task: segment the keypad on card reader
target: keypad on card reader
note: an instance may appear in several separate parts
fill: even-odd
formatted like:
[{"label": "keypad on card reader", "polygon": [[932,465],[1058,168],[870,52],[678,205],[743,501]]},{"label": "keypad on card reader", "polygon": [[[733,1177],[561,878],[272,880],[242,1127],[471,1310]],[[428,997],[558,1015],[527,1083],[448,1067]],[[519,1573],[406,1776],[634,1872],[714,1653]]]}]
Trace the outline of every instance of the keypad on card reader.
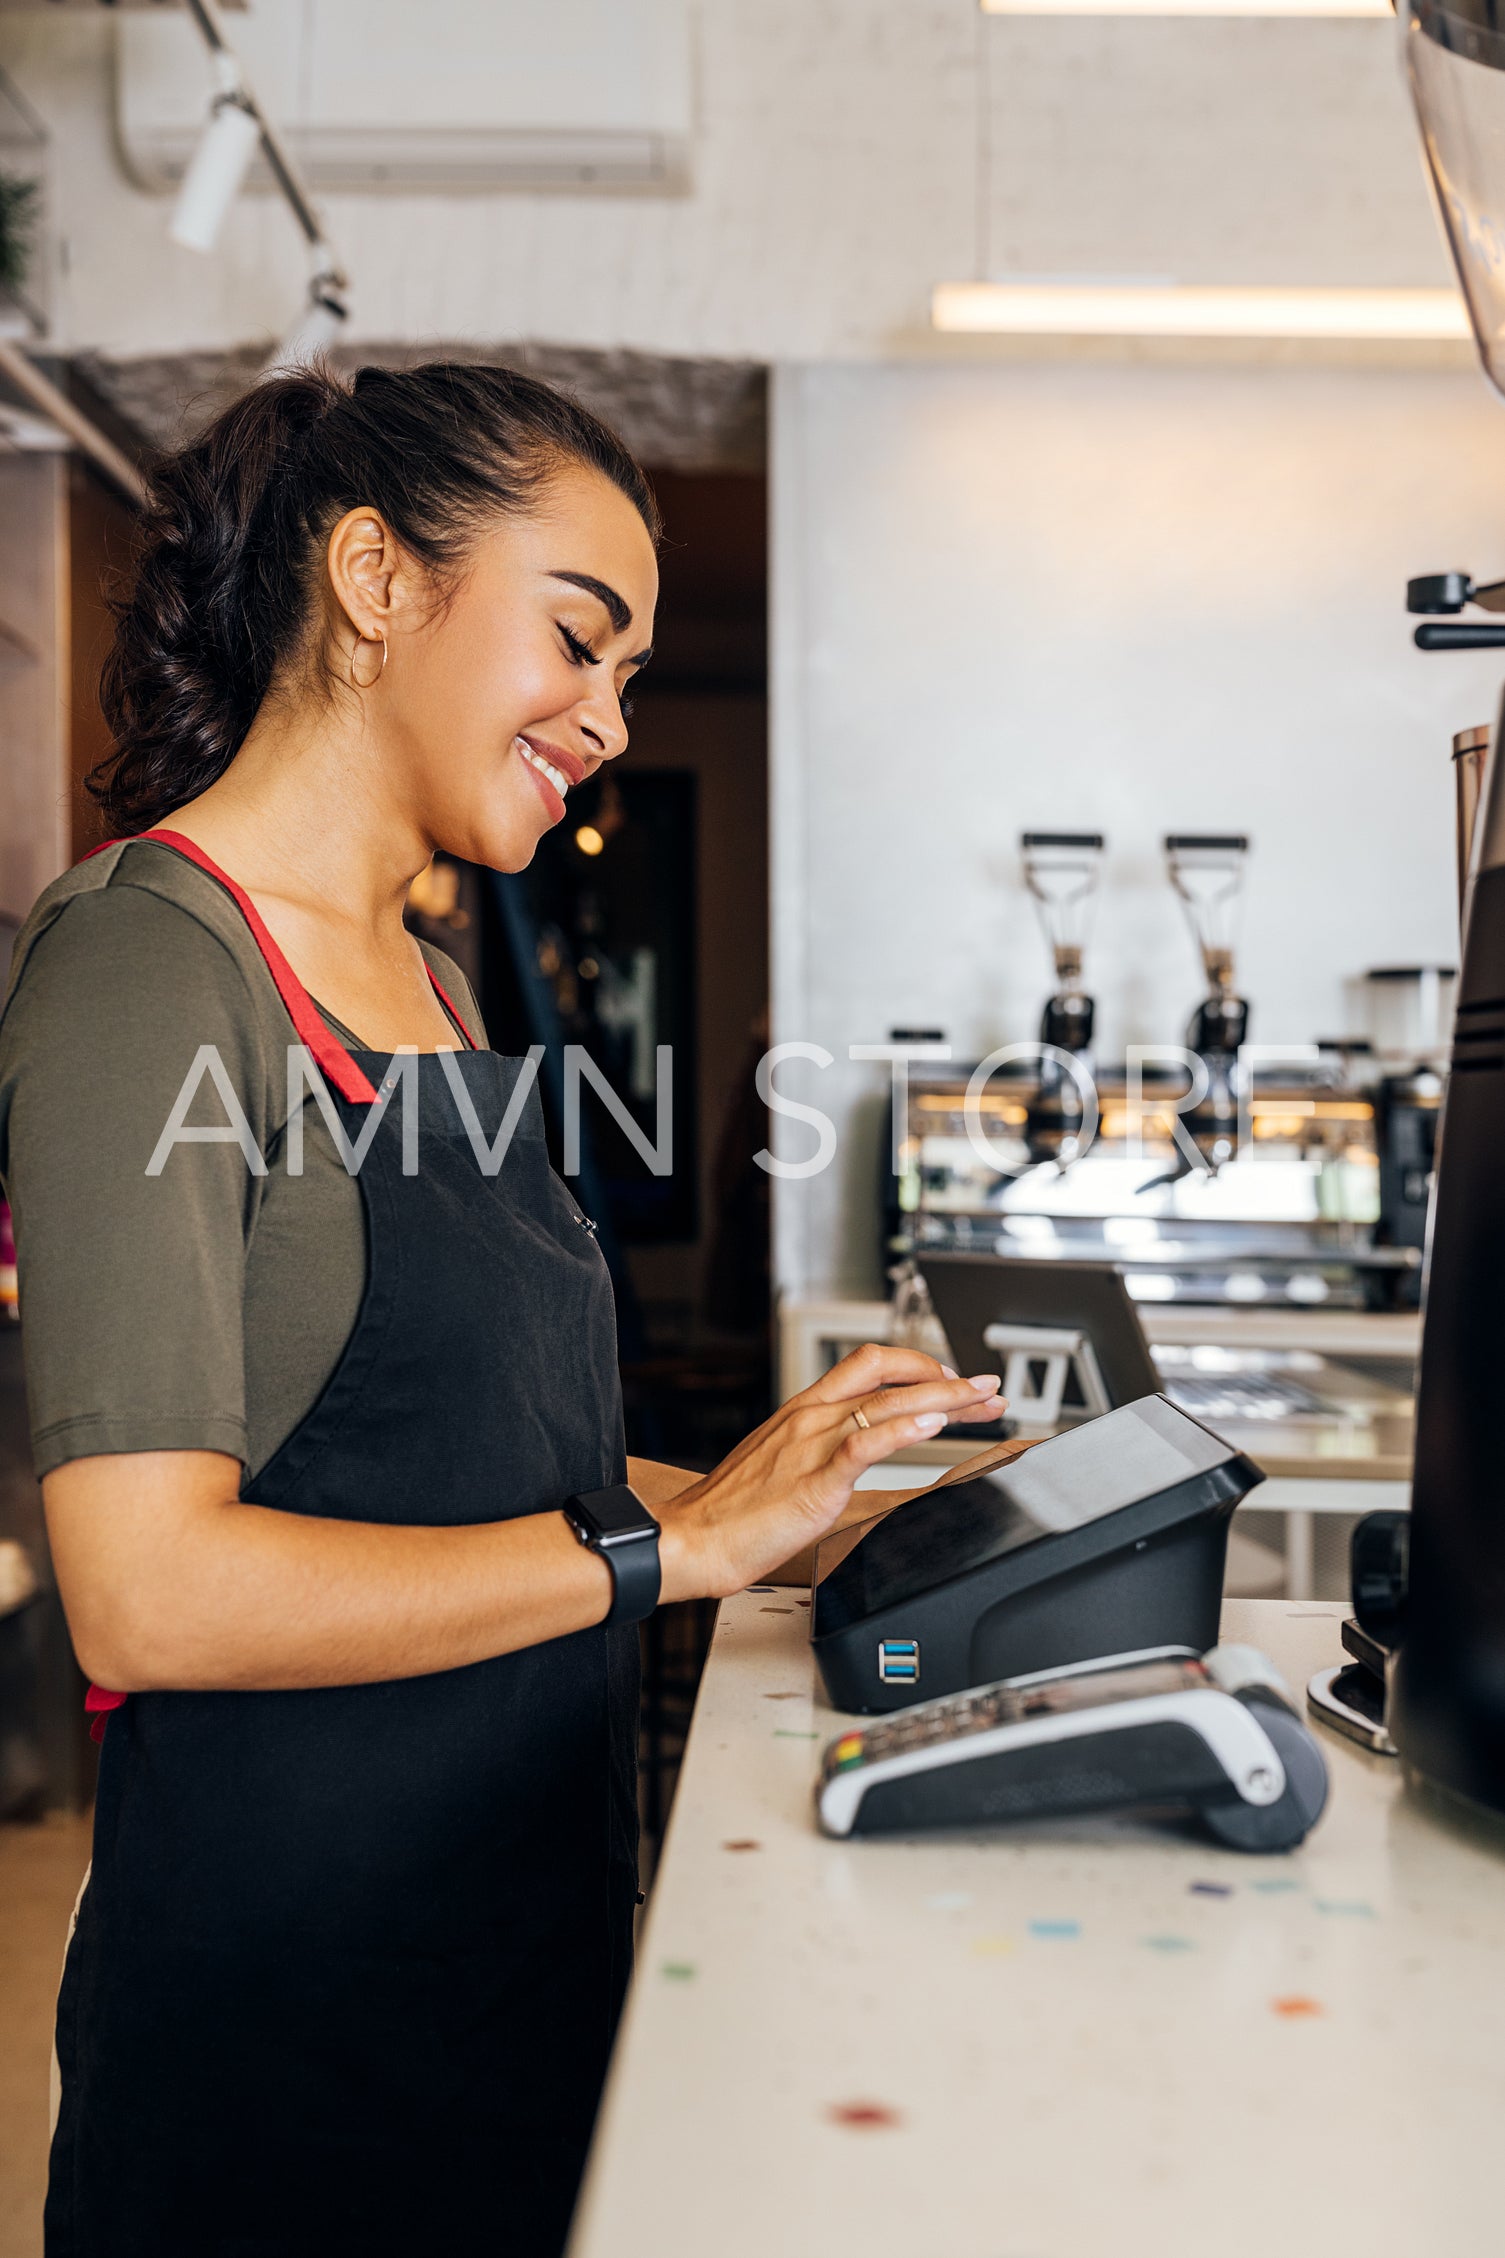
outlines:
[{"label": "keypad on card reader", "polygon": [[848,1731],[829,1748],[823,1768],[826,1776],[864,1764],[873,1764],[943,1741],[954,1741],[1017,1722],[1029,1716],[1183,1690],[1211,1683],[1203,1662],[1190,1656],[1142,1661],[1018,1682],[1003,1682],[934,1700],[896,1713],[871,1727]]},{"label": "keypad on card reader", "polygon": [[857,1762],[875,1763],[920,1747],[997,1727],[1018,1711],[1018,1696],[999,1686],[915,1706],[897,1713],[873,1727],[843,1735],[828,1752],[827,1769],[848,1770]]}]

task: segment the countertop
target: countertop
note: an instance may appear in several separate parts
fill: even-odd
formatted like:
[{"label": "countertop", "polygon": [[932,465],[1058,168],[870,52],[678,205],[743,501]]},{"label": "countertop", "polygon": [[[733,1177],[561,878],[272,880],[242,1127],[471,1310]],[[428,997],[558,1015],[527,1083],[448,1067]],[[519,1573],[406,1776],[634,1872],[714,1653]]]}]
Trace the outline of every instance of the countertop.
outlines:
[{"label": "countertop", "polygon": [[[1276,1860],[1241,1857],[1188,1834],[1103,1822],[914,1840],[830,1842],[816,1832],[810,1795],[822,1746],[844,1724],[816,1695],[805,1608],[793,1591],[752,1591],[721,1607],[582,2202],[570,2258],[1133,2258],[1201,2248],[1224,2258],[1472,2258],[1505,2243],[1496,2158],[1505,2108],[1505,1831],[1404,1782],[1398,1765],[1320,1732],[1334,1787],[1326,1815],[1301,1850]],[[1229,1601],[1223,1633],[1267,1651],[1295,1689],[1339,1654],[1337,1605]]]}]

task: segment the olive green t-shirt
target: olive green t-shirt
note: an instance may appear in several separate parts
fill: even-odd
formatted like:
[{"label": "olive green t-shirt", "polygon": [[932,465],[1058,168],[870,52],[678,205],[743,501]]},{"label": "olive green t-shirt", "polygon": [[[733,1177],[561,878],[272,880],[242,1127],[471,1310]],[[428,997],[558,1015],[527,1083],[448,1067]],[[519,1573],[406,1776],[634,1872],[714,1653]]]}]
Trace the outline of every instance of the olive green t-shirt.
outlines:
[{"label": "olive green t-shirt", "polygon": [[[303,1174],[285,1167],[291,1020],[241,914],[221,885],[171,849],[127,841],[77,866],[44,891],[17,938],[0,1028],[0,1174],[13,1210],[33,1447],[39,1475],[79,1456],[172,1448],[220,1450],[257,1472],[315,1404],[350,1337],[366,1286],[363,1200],[311,1092],[303,1096]],[[253,1173],[240,1142],[172,1142],[156,1175],[147,1170],[204,1045],[214,1045],[267,1172]],[[487,1042],[471,990],[451,959],[424,951],[474,1041]],[[211,1075],[201,1070],[183,1126],[227,1126],[232,1116]],[[330,1028],[352,1049],[360,1042],[325,1013]]]}]

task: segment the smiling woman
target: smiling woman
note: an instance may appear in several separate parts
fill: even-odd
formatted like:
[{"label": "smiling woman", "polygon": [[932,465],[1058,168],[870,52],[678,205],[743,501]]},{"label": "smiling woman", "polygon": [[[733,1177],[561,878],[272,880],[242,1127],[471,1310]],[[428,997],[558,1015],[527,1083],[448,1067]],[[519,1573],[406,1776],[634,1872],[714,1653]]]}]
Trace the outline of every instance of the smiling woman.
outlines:
[{"label": "smiling woman", "polygon": [[143,832],[168,813],[204,846],[235,810],[254,808],[267,829],[269,790],[292,788],[306,809],[310,749],[347,748],[353,728],[401,747],[406,825],[468,860],[506,870],[528,863],[545,819],[562,821],[565,792],[625,747],[624,691],[648,657],[656,587],[657,511],[643,474],[607,428],[549,387],[501,370],[441,365],[408,373],[364,369],[350,388],[314,369],[261,383],[159,472],[138,573],[105,674],[103,701],[117,744],[90,784],[117,833]]},{"label": "smiling woman", "polygon": [[[61,2258],[213,2258],[216,2251],[556,2258],[566,2230],[630,1958],[635,1884],[636,1623],[658,1600],[722,1595],[758,1578],[839,1520],[860,1472],[952,1418],[994,1415],[991,1394],[906,1351],[867,1349],[780,1411],[707,1477],[625,1457],[610,1282],[577,1202],[549,1168],[529,1062],[492,1053],[460,973],[402,922],[411,882],[435,855],[519,871],[581,783],[625,751],[627,686],[648,657],[657,592],[655,508],[641,473],[607,430],[548,388],[498,369],[443,367],[271,378],[159,469],[104,691],[116,747],[92,781],[116,838],[43,894],[20,938],[0,1036],[0,1170],[15,1209],[33,1437],[62,1597],[105,1727],[94,1849],[58,2008],[62,2106],[53,2147],[47,2240]],[[193,1072],[216,1101],[178,1125],[156,1174],[147,1166]],[[421,1149],[383,1096],[414,1068]]]}]

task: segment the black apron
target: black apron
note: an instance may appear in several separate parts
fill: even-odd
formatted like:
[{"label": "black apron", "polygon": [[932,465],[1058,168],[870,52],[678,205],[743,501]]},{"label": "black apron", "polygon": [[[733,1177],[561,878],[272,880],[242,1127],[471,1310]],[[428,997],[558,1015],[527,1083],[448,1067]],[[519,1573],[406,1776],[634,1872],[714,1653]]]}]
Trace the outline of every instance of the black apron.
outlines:
[{"label": "black apron", "polygon": [[[469,1667],[402,1681],[299,1692],[134,1695],[110,1715],[102,1752],[92,1870],[65,1968],[56,2029],[63,2088],[46,2215],[47,2258],[554,2258],[563,2246],[629,1968],[636,1875],[637,1632],[594,1628]],[[536,1085],[497,1173],[483,1173],[439,1056],[417,1065],[419,1170],[405,1176],[400,1098],[388,1104],[359,1171],[370,1259],[366,1296],[340,1364],[314,1409],[242,1494],[267,1507],[369,1523],[471,1525],[557,1509],[569,1495],[626,1479],[611,1286],[589,1226],[548,1162]],[[298,1031],[323,1066],[348,1137],[358,1138],[388,1061],[345,1053],[313,1010],[245,896],[193,848],[245,911]],[[495,1139],[524,1062],[474,1050],[452,1055],[487,1143]]]}]

